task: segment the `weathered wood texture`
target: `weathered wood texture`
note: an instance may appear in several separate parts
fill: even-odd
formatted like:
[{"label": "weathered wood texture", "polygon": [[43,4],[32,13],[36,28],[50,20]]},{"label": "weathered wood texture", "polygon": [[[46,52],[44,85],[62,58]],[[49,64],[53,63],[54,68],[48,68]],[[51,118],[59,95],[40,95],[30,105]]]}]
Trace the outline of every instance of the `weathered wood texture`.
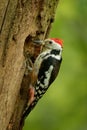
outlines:
[{"label": "weathered wood texture", "polygon": [[34,46],[31,43],[31,47],[30,44],[32,39],[38,38],[45,39],[49,33],[50,28],[53,21],[54,20],[55,10],[58,4],[58,0],[0,0],[0,130],[19,130],[22,126],[20,128],[20,122],[22,113],[28,97],[27,96],[27,92],[31,78],[30,73],[26,76],[24,73],[26,68],[25,61],[26,57],[27,59],[27,53],[29,53],[29,56],[32,58],[36,50]]}]

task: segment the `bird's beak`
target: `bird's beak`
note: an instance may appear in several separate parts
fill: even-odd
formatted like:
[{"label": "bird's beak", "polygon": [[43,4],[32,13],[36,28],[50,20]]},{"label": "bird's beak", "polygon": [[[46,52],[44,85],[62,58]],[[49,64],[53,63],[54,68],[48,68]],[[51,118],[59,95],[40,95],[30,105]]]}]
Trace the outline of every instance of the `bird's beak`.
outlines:
[{"label": "bird's beak", "polygon": [[42,40],[35,40],[32,42],[38,45],[44,45],[44,41]]}]

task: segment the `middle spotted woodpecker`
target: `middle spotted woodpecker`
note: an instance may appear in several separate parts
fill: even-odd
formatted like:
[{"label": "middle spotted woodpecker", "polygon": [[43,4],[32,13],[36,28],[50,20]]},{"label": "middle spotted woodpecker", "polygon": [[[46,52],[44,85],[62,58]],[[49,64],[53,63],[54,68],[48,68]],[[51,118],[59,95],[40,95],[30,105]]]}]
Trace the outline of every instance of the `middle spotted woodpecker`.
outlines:
[{"label": "middle spotted woodpecker", "polygon": [[[36,76],[36,80],[32,82],[29,88],[29,97],[30,97],[24,112],[23,115],[23,117],[26,117],[31,111],[37,103],[39,100],[44,94],[55,79],[57,77],[60,67],[62,59],[62,49],[63,47],[62,40],[61,40],[57,38],[50,38],[43,41],[39,40],[33,41],[38,44],[40,44],[38,43],[43,44],[43,49],[39,56],[36,59],[34,65],[33,74],[31,75],[37,75]],[[33,76],[32,76],[32,80],[33,80]]]}]

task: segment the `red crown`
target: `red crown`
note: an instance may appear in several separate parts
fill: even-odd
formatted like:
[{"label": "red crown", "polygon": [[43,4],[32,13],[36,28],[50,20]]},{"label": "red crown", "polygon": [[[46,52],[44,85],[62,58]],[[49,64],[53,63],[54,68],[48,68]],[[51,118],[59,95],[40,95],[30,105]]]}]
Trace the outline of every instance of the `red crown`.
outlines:
[{"label": "red crown", "polygon": [[62,48],[63,46],[63,40],[56,38],[50,38],[50,39],[55,41],[57,43],[61,45]]}]

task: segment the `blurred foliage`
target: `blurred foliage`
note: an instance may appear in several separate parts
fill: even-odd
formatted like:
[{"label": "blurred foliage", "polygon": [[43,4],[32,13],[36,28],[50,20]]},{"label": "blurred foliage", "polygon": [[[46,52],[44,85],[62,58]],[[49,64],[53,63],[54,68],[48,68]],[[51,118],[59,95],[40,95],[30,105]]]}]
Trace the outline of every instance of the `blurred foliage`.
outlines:
[{"label": "blurred foliage", "polygon": [[50,37],[59,37],[64,40],[63,60],[60,72],[58,77],[44,96],[40,101],[33,111],[26,120],[24,130],[49,130],[47,129],[54,130],[87,130],[87,56],[87,5],[87,0],[60,0],[56,14],[55,22],[53,24],[52,29],[50,35]]}]

